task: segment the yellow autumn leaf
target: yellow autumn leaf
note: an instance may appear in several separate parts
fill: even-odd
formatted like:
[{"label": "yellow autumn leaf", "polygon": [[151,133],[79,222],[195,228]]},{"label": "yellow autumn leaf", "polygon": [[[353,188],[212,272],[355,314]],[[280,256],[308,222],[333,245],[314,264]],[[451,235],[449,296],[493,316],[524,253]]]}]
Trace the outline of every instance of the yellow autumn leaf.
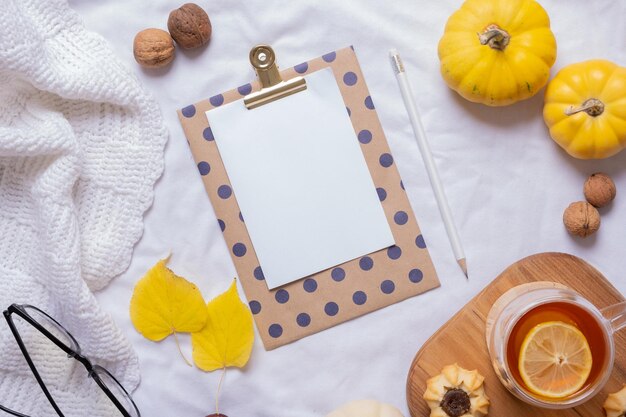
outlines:
[{"label": "yellow autumn leaf", "polygon": [[173,273],[166,265],[169,258],[158,261],[136,285],[130,303],[130,317],[135,328],[145,337],[153,341],[159,341],[176,332],[194,332],[203,328],[207,319],[207,312],[203,297],[195,285],[183,278]]},{"label": "yellow autumn leaf", "polygon": [[208,315],[206,325],[202,330],[191,335],[194,362],[201,370],[210,371],[227,367],[244,367],[248,361],[251,353],[254,340],[254,336],[252,316],[247,306],[240,300],[237,290],[236,281],[233,282],[229,289],[208,303],[207,307]]}]

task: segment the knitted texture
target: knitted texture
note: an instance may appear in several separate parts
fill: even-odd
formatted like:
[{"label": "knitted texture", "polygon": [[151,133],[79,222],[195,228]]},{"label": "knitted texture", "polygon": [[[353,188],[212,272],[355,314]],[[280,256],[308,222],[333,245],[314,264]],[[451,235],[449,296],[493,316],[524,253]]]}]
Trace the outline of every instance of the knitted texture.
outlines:
[{"label": "knitted texture", "polygon": [[[92,292],[102,288],[128,267],[134,245],[142,234],[144,213],[152,203],[154,184],[163,171],[163,150],[167,136],[156,102],[145,93],[132,73],[125,68],[100,36],[86,31],[80,19],[64,0],[3,0],[0,9],[0,282],[0,311],[14,303],[27,303],[41,308],[65,326],[79,342],[83,354],[112,372],[130,392],[139,384],[138,360],[129,343],[110,317],[99,307]],[[26,345],[57,403],[66,416],[100,416],[117,415],[78,362],[65,356],[20,319],[15,318]],[[0,404],[34,417],[56,416],[28,367],[6,323],[0,323]]]}]

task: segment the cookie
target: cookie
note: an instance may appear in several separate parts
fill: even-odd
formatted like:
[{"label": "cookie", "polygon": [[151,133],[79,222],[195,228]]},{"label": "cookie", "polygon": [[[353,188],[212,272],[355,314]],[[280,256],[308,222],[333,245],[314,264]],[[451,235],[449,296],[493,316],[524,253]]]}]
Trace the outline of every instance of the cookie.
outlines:
[{"label": "cookie", "polygon": [[439,375],[430,378],[427,382],[427,388],[423,396],[424,400],[426,400],[431,410],[430,417],[483,417],[487,415],[489,406],[489,400],[485,392],[483,383],[485,378],[475,370],[469,371],[460,367],[456,364],[452,364],[444,367]]}]

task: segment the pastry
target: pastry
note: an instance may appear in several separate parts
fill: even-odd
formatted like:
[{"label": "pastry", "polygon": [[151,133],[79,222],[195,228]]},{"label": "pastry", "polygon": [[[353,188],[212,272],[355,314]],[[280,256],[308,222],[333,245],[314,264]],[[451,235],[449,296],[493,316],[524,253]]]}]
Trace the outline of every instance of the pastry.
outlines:
[{"label": "pastry", "polygon": [[609,394],[603,406],[607,417],[623,417],[626,413],[626,385],[620,391],[613,393]]},{"label": "pastry", "polygon": [[469,371],[460,367],[456,364],[452,364],[444,367],[440,374],[431,378],[427,381],[427,388],[423,397],[427,402],[431,410],[430,417],[482,417],[487,415],[489,406],[489,400],[485,393],[483,383],[485,378],[475,370]]},{"label": "pastry", "polygon": [[346,404],[335,410],[325,417],[404,417],[398,409],[391,405],[372,400],[357,400]]}]

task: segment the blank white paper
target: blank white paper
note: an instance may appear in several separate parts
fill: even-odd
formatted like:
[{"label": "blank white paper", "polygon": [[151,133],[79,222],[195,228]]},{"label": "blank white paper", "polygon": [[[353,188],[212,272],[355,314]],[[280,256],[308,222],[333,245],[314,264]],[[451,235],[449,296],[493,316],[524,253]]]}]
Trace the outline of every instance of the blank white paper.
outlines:
[{"label": "blank white paper", "polygon": [[272,289],[342,263],[393,245],[394,240],[361,149],[331,69],[327,68],[306,76],[307,90],[251,110],[246,109],[242,100],[230,103],[207,112],[208,120],[268,286]]}]

